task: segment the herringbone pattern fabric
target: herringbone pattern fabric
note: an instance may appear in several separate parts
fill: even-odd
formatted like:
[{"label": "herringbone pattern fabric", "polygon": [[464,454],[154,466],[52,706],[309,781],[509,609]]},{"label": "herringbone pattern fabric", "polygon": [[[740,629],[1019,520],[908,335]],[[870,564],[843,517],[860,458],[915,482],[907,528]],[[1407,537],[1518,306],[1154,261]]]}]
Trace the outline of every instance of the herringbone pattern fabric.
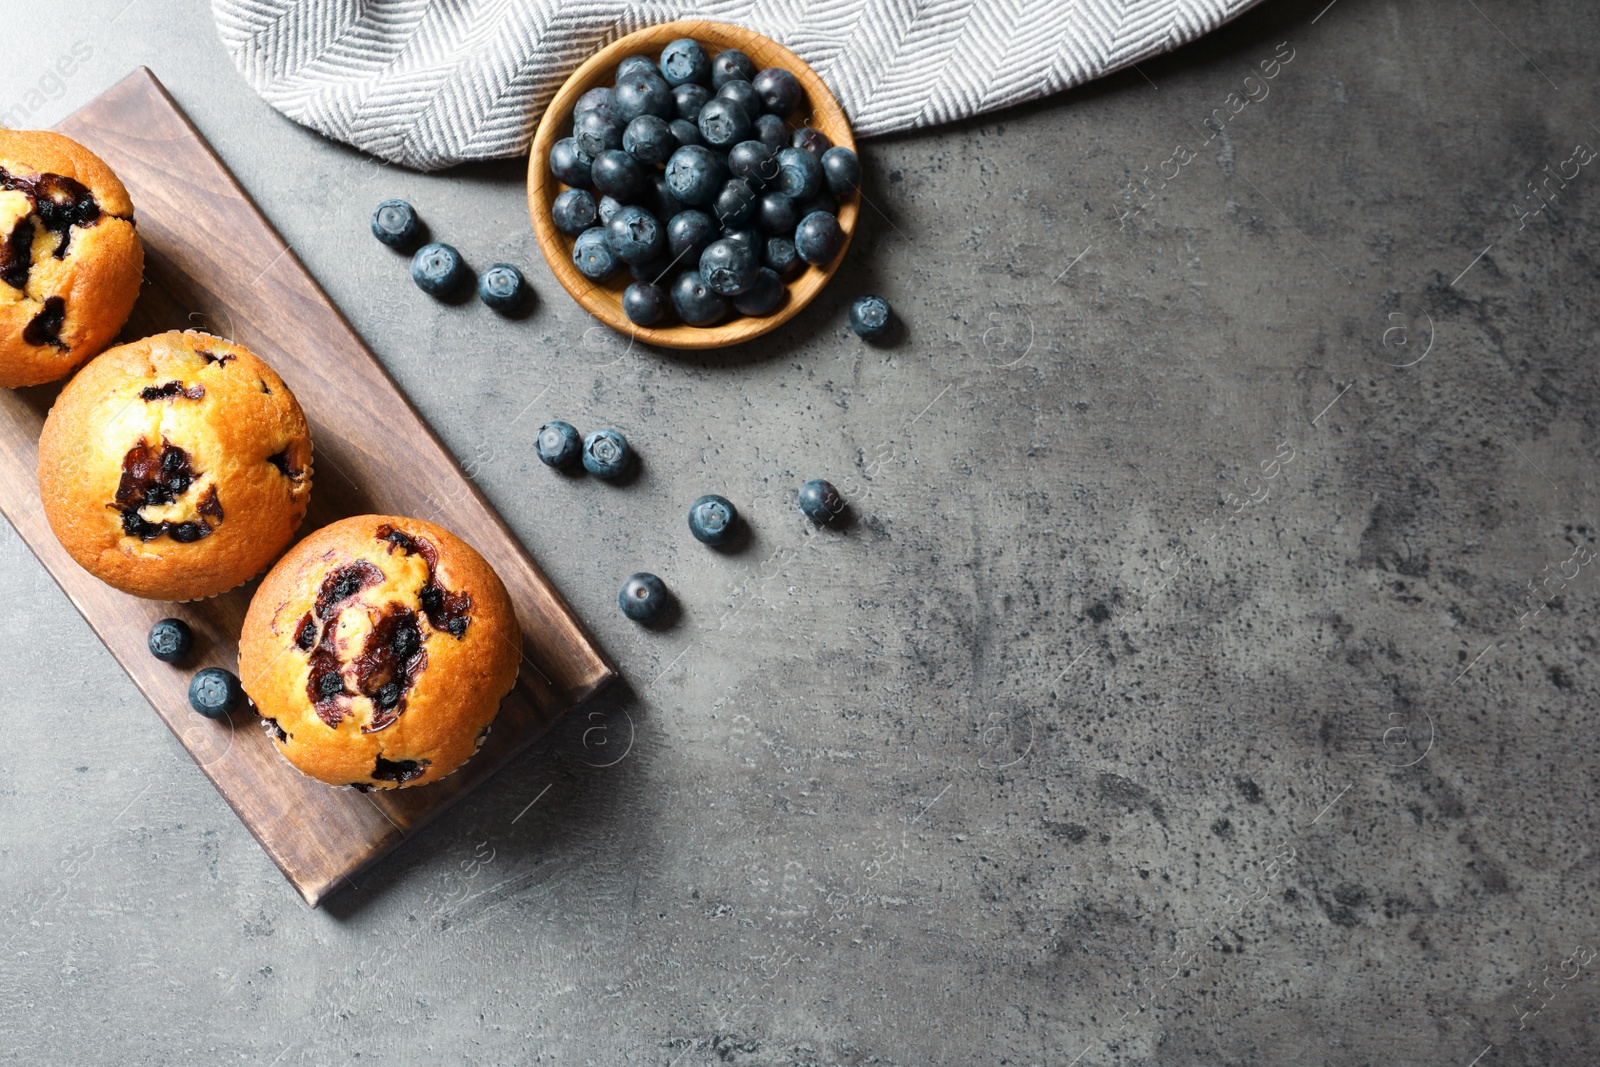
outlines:
[{"label": "herringbone pattern fabric", "polygon": [[1259,0],[304,0],[302,0],[212,0],[222,40],[248,82],[281,112],[318,131],[397,163],[428,171],[469,160],[524,153],[544,105],[572,69],[601,46],[634,29],[680,17],[709,18],[747,26],[783,42],[813,66],[837,95],[859,136],[867,136],[948,122],[1054,93],[1193,40]]}]

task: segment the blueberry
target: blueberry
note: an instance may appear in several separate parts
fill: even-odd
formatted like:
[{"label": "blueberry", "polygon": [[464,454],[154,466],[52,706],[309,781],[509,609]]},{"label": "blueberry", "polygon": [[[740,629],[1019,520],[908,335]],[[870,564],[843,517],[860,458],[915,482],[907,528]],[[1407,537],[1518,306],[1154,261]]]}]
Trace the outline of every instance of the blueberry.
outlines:
[{"label": "blueberry", "polygon": [[535,443],[535,451],[539,459],[548,466],[556,468],[567,467],[577,460],[582,449],[582,441],[576,428],[564,421],[552,420],[539,428]]},{"label": "blueberry", "polygon": [[720,53],[713,59],[711,68],[713,86],[718,89],[731,80],[749,81],[755,74],[757,69],[753,61],[742,50],[730,49]]},{"label": "blueberry", "polygon": [[837,196],[843,196],[858,188],[863,174],[858,156],[851,149],[841,146],[835,146],[826,150],[821,159],[826,185],[830,192]]},{"label": "blueberry", "polygon": [[744,140],[729,149],[728,165],[731,175],[748,181],[753,188],[761,188],[776,175],[777,168],[774,159],[774,150],[758,140]]},{"label": "blueberry", "polygon": [[590,187],[591,181],[590,173],[593,162],[593,157],[581,149],[573,137],[559,139],[552,147],[549,160],[550,170],[557,179],[570,186],[584,188]]},{"label": "blueberry", "polygon": [[458,290],[467,279],[467,269],[457,250],[447,244],[434,242],[423,246],[413,256],[411,270],[413,281],[424,291],[436,296],[447,296]]},{"label": "blueberry", "polygon": [[672,262],[664,255],[648,261],[636,264],[628,264],[628,272],[635,282],[648,283],[659,283],[660,279],[672,269]]},{"label": "blueberry", "polygon": [[717,236],[716,222],[706,212],[690,209],[673,216],[667,226],[668,251],[675,261],[697,265],[702,252]]},{"label": "blueberry", "polygon": [[633,55],[626,58],[620,62],[616,70],[616,81],[618,86],[634,75],[642,73],[659,76],[657,64],[644,55]]},{"label": "blueberry", "polygon": [[785,301],[787,290],[778,274],[770,268],[762,267],[757,271],[757,281],[746,291],[733,297],[732,303],[736,311],[744,316],[763,317],[775,312]]},{"label": "blueberry", "polygon": [[688,525],[693,536],[703,543],[715,546],[726,542],[733,532],[737,519],[737,511],[732,503],[720,495],[705,495],[693,502],[688,514]]},{"label": "blueberry", "polygon": [[481,301],[492,310],[503,313],[515,312],[520,306],[525,293],[523,276],[515,266],[501,263],[492,265],[479,277],[478,294]]},{"label": "blueberry", "polygon": [[635,198],[644,187],[645,173],[627,152],[617,149],[610,149],[597,155],[591,171],[594,188],[625,203]]},{"label": "blueberry", "polygon": [[622,308],[628,319],[636,325],[648,327],[657,325],[667,318],[670,301],[665,289],[658,284],[648,281],[637,281],[628,286],[623,295]]},{"label": "blueberry", "polygon": [[664,162],[678,146],[667,120],[651,115],[642,115],[631,121],[624,131],[623,147],[638,163],[652,165]]},{"label": "blueberry", "polygon": [[402,199],[391,199],[379,204],[373,213],[371,220],[371,232],[381,243],[396,248],[405,248],[414,243],[420,235],[420,223],[411,205]]},{"label": "blueberry", "polygon": [[624,125],[613,116],[596,111],[586,111],[575,116],[573,126],[573,138],[578,149],[592,160],[605,151],[621,148]]},{"label": "blueberry", "polygon": [[586,277],[595,281],[602,281],[611,276],[618,268],[618,261],[606,243],[606,229],[597,225],[580,234],[575,243],[572,256],[575,267]]},{"label": "blueberry", "polygon": [[673,87],[674,117],[692,122],[697,118],[699,111],[712,96],[712,92],[703,85],[694,83],[685,83]]},{"label": "blueberry", "polygon": [[760,200],[757,216],[760,229],[765,233],[784,236],[792,235],[800,217],[797,206],[793,198],[781,192],[771,191],[764,194]]},{"label": "blueberry", "polygon": [[672,89],[658,74],[653,71],[631,74],[624,80],[620,78],[615,90],[615,110],[617,119],[625,124],[642,115],[651,115],[665,119],[672,117],[676,110]]},{"label": "blueberry", "polygon": [[679,118],[672,120],[669,124],[669,128],[678,147],[689,145],[704,145],[704,140],[695,121],[688,119]]},{"label": "blueberry", "polygon": [[191,628],[181,619],[168,618],[159,621],[152,626],[148,634],[148,647],[151,655],[161,661],[170,663],[175,662],[186,655],[192,646],[193,637]]},{"label": "blueberry", "polygon": [[837,217],[838,213],[837,201],[826,188],[820,188],[816,195],[809,199],[797,204],[797,209],[800,219],[818,210]]},{"label": "blueberry", "polygon": [[619,476],[627,469],[632,457],[632,451],[623,435],[613,429],[602,429],[593,432],[585,438],[582,451],[583,466],[589,473],[601,478],[610,479]]},{"label": "blueberry", "polygon": [[868,339],[877,339],[887,335],[891,325],[891,309],[884,299],[875,295],[866,295],[853,302],[849,311],[850,328],[860,337]]},{"label": "blueberry", "polygon": [[608,195],[603,195],[598,203],[597,210],[598,225],[604,226],[609,223],[624,206],[620,201]]},{"label": "blueberry", "polygon": [[610,118],[614,118],[615,98],[613,89],[609,87],[596,87],[585,92],[578,100],[573,110],[574,115],[587,111],[599,111]]},{"label": "blueberry", "polygon": [[692,326],[705,327],[714,325],[726,316],[728,308],[727,301],[709,288],[697,271],[684,271],[673,281],[670,292],[675,311],[682,321]]},{"label": "blueberry", "polygon": [[787,279],[797,274],[804,269],[805,263],[800,259],[792,241],[784,237],[771,237],[765,243],[763,254],[763,264],[778,274],[780,278]]},{"label": "blueberry", "polygon": [[723,179],[723,169],[720,159],[707,147],[696,145],[680,147],[668,161],[665,172],[667,181],[673,192],[683,203],[694,205],[708,205],[720,190]]},{"label": "blueberry", "polygon": [[815,479],[805,483],[799,490],[799,506],[803,513],[815,523],[819,525],[826,524],[843,510],[844,502],[833,485],[826,480]]},{"label": "blueberry", "polygon": [[659,61],[659,69],[662,76],[669,84],[676,87],[689,83],[703,83],[709,81],[711,73],[711,60],[699,43],[689,38],[683,38],[671,42],[662,50]]},{"label": "blueberry", "polygon": [[209,718],[218,719],[224,718],[243,703],[245,695],[237,675],[221,668],[211,667],[196,672],[192,678],[187,692],[191,707],[198,713]]},{"label": "blueberry", "polygon": [[717,96],[702,108],[698,118],[698,127],[707,145],[714,148],[728,149],[735,144],[748,138],[752,128],[749,116],[738,102]]},{"label": "blueberry", "polygon": [[788,146],[789,141],[787,128],[783,120],[774,115],[764,114],[756,118],[753,125],[755,138],[762,142],[775,152],[780,148]]},{"label": "blueberry", "polygon": [[752,80],[752,84],[759,95],[765,111],[781,118],[790,115],[800,103],[804,94],[798,79],[789,71],[781,68],[768,68],[759,72]]},{"label": "blueberry", "polygon": [[815,211],[805,216],[797,227],[794,239],[796,249],[802,259],[809,263],[820,266],[830,263],[843,245],[843,233],[835,216],[821,211]]},{"label": "blueberry", "polygon": [[646,572],[640,572],[629,577],[618,592],[618,606],[628,618],[640,622],[649,622],[657,618],[666,606],[668,594],[663,582],[656,575]]},{"label": "blueberry", "polygon": [[699,265],[701,276],[710,290],[720,296],[732,296],[746,291],[755,284],[759,268],[759,256],[755,249],[740,241],[732,241],[725,238],[713,242],[702,254]]},{"label": "blueberry", "polygon": [[752,130],[754,121],[763,111],[761,98],[750,82],[734,80],[727,83],[717,90],[714,98],[732,101],[740,106],[751,121]]},{"label": "blueberry", "polygon": [[826,135],[811,127],[807,126],[794,131],[790,142],[793,147],[803,149],[809,153],[820,163],[824,154],[831,146],[831,141]]},{"label": "blueberry", "polygon": [[713,204],[713,213],[725,229],[739,229],[745,227],[755,220],[759,206],[759,199],[749,183],[741,178],[732,178],[724,184]]},{"label": "blueberry", "polygon": [[596,224],[598,208],[593,195],[585,189],[566,189],[556,197],[551,210],[552,222],[559,231],[569,236],[575,236]]},{"label": "blueberry", "polygon": [[629,264],[649,262],[659,258],[665,249],[665,236],[657,219],[644,209],[634,206],[622,207],[605,227],[607,245],[618,258]]},{"label": "blueberry", "polygon": [[676,196],[661,170],[652,168],[646,183],[646,190],[641,202],[649,207],[650,211],[659,219],[669,219],[684,210],[685,206]]},{"label": "blueberry", "polygon": [[805,149],[790,147],[779,150],[776,154],[777,172],[774,184],[778,190],[792,197],[798,202],[806,201],[816,194],[822,186],[822,172],[819,160]]},{"label": "blueberry", "polygon": [[748,248],[751,252],[759,260],[763,244],[761,236],[755,229],[747,229],[726,230],[722,236],[723,240]]}]

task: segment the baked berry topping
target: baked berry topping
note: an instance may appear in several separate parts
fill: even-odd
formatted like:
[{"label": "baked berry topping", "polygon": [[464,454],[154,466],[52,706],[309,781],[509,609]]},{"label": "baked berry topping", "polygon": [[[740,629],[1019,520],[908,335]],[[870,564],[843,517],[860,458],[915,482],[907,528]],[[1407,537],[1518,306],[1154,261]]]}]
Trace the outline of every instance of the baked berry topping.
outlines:
[{"label": "baked berry topping", "polygon": [[[227,353],[219,356],[214,352],[207,350],[195,349],[196,354],[205,359],[208,365],[225,366],[236,359],[236,355],[232,353]],[[270,392],[263,381],[261,385],[264,392]]]},{"label": "baked berry topping", "polygon": [[426,667],[427,656],[422,647],[415,614],[407,608],[398,607],[392,609],[377,621],[367,638],[363,651],[353,662],[359,691],[373,702],[375,712],[368,724],[362,727],[363,734],[376,732],[392,724],[404,710],[405,698],[417,674]]},{"label": "baked berry topping", "polygon": [[267,462],[277,468],[281,474],[294,481],[300,481],[306,473],[302,470],[291,466],[286,449],[268,457]]},{"label": "baked berry topping", "polygon": [[465,592],[452,592],[438,583],[436,572],[438,555],[436,547],[424,538],[413,536],[384,523],[374,532],[377,538],[388,543],[406,553],[420,555],[428,567],[427,582],[419,594],[419,601],[433,629],[448,633],[458,638],[464,636],[470,623],[471,595]]},{"label": "baked berry topping", "polygon": [[425,759],[392,761],[377,756],[372,776],[375,781],[386,781],[402,784],[422,777],[431,761]]},{"label": "baked berry topping", "polygon": [[126,454],[115,502],[108,506],[121,513],[124,533],[148,542],[165,535],[180,543],[192,543],[207,537],[225,517],[215,487],[211,486],[197,504],[199,515],[216,522],[199,521],[173,522],[169,520],[154,522],[145,519],[138,513],[145,507],[170,505],[190,489],[196,476],[189,453],[164,440],[159,450],[146,442],[140,442]]},{"label": "baked berry topping", "polygon": [[31,218],[23,218],[17,222],[4,244],[0,246],[0,280],[18,290],[24,290],[31,268],[32,246],[36,230]]},{"label": "baked berry topping", "polygon": [[357,560],[331,572],[324,579],[315,602],[315,615],[325,622],[331,621],[331,613],[365,587],[382,582],[383,574],[375,565],[365,560]]},{"label": "baked berry topping", "polygon": [[262,723],[263,729],[279,743],[286,743],[288,736],[276,720],[269,717],[262,717]]},{"label": "baked berry topping", "polygon": [[170,381],[160,386],[145,387],[140,394],[141,399],[147,402],[182,397],[194,400],[202,399],[206,395],[204,386],[197,383],[187,387],[180,381]]},{"label": "baked berry topping", "polygon": [[309,611],[302,619],[297,628],[295,640],[296,647],[303,651],[309,651],[315,646],[317,634],[317,627]]},{"label": "baked berry topping", "polygon": [[344,684],[342,676],[338,671],[328,671],[320,676],[316,682],[317,693],[321,699],[328,699],[341,694],[344,690]]},{"label": "baked berry topping", "polygon": [[28,196],[33,205],[33,214],[45,228],[59,234],[54,256],[58,259],[64,258],[70,239],[71,227],[93,225],[102,215],[101,209],[88,188],[75,180],[59,174],[45,173],[29,179],[0,168],[0,189],[19,191]]},{"label": "baked berry topping", "polygon": [[42,308],[29,322],[23,330],[23,339],[28,345],[39,346],[47,344],[65,348],[59,338],[65,315],[65,302],[61,296],[50,296],[45,300]]}]

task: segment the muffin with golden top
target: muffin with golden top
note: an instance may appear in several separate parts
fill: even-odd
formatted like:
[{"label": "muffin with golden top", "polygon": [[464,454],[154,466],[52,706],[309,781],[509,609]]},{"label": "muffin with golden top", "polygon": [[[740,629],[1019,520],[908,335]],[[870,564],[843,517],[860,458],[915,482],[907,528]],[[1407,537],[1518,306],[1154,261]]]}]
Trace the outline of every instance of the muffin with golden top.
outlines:
[{"label": "muffin with golden top", "polygon": [[38,479],[46,517],[60,543],[83,568],[114,587],[137,596],[163,600],[192,600],[220,594],[258,575],[287,547],[305,515],[311,491],[312,450],[308,426],[298,402],[275,372],[248,349],[200,332],[165,333],[105,351],[68,382],[48,415],[39,444]]},{"label": "muffin with golden top", "polygon": [[516,682],[521,655],[521,633],[509,596],[496,573],[477,551],[447,530],[420,520],[391,516],[357,516],[317,530],[290,550],[263,581],[249,607],[240,642],[240,679],[280,752],[301,772],[329,784],[385,789],[427,784],[454,772],[479,749],[503,698]]},{"label": "muffin with golden top", "polygon": [[101,159],[68,137],[48,131],[0,131],[0,387],[37,385],[64,377],[110,344],[127,319],[138,295],[143,269],[143,247],[133,225],[133,205],[123,184]]}]

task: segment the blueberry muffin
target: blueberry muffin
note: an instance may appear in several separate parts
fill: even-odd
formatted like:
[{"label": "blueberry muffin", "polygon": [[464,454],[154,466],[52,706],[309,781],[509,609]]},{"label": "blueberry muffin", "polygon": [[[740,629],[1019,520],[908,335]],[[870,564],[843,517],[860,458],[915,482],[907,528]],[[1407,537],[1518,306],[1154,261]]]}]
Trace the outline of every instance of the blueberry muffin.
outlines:
[{"label": "blueberry muffin", "polygon": [[189,600],[217,595],[257,575],[288,546],[307,509],[311,488],[312,449],[307,424],[299,404],[275,372],[249,350],[201,332],[165,333],[108,350],[93,360],[65,386],[47,418],[39,444],[38,479],[46,517],[59,542],[83,568],[119,590],[150,599]]},{"label": "blueberry muffin", "polygon": [[143,247],[133,225],[133,206],[122,183],[102,160],[71,139],[52,132],[0,130],[0,387],[22,387],[61,379],[110,344],[129,315],[139,292],[143,266]]},{"label": "blueberry muffin", "polygon": [[302,773],[333,785],[386,789],[426,784],[452,773],[476,752],[518,674],[522,646],[519,625],[503,583],[480,554],[447,530],[423,521],[391,516],[359,516],[332,523],[298,543],[269,573],[254,596],[243,627],[240,649],[240,677],[277,749]]}]

